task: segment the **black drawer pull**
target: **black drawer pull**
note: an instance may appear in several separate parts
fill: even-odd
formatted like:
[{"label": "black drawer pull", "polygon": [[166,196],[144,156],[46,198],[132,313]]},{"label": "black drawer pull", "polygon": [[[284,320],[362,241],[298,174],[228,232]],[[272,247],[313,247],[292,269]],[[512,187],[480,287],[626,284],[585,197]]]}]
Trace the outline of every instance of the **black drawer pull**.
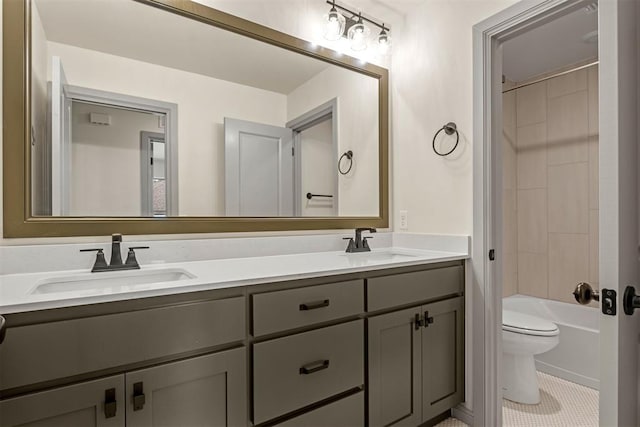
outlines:
[{"label": "black drawer pull", "polygon": [[329,366],[329,360],[321,360],[323,361],[319,361],[311,363],[300,368],[299,373],[302,375],[306,375],[314,373],[328,368]]},{"label": "black drawer pull", "polygon": [[143,382],[133,383],[133,410],[136,411],[143,409],[146,399],[143,390]]},{"label": "black drawer pull", "polygon": [[325,300],[308,303],[304,303],[299,305],[299,310],[301,311],[305,311],[312,310],[325,307],[328,307],[330,303],[330,299],[325,299]]},{"label": "black drawer pull", "polygon": [[104,412],[105,418],[112,418],[116,416],[117,410],[116,392],[115,388],[111,388],[106,390],[105,391]]}]

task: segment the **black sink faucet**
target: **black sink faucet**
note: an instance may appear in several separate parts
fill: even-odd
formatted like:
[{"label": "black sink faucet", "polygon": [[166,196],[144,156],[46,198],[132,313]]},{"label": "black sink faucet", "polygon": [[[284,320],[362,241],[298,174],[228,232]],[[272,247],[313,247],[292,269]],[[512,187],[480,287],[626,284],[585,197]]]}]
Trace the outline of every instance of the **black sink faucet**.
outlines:
[{"label": "black sink faucet", "polygon": [[125,262],[122,261],[121,251],[122,235],[120,234],[112,234],[111,256],[110,263],[107,264],[104,254],[103,249],[83,249],[79,252],[87,252],[96,251],[97,253],[94,265],[91,271],[94,272],[98,272],[120,270],[140,269],[134,250],[143,249],[149,249],[148,246],[129,247],[127,258]]},{"label": "black sink faucet", "polygon": [[368,231],[371,233],[375,233],[377,230],[374,228],[356,228],[355,233],[355,238],[344,238],[344,240],[349,240],[346,252],[350,253],[357,252],[367,252],[371,250],[368,244],[367,240],[372,238],[371,236],[362,238],[362,231]]}]

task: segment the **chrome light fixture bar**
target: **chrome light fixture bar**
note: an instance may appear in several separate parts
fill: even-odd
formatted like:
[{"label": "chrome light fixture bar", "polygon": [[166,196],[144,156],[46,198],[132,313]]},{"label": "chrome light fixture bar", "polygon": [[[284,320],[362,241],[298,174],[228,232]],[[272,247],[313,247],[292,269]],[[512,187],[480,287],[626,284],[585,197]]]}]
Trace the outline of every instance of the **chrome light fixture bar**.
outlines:
[{"label": "chrome light fixture bar", "polygon": [[379,54],[386,55],[389,51],[391,45],[390,28],[369,18],[362,16],[362,12],[356,12],[342,5],[336,4],[335,0],[326,0],[327,4],[332,5],[329,13],[324,16],[324,21],[325,28],[324,35],[327,40],[336,41],[343,37],[349,38],[351,44],[351,48],[356,51],[361,51],[366,49],[368,45],[370,30],[365,24],[366,22],[377,27],[381,30],[375,40]]}]

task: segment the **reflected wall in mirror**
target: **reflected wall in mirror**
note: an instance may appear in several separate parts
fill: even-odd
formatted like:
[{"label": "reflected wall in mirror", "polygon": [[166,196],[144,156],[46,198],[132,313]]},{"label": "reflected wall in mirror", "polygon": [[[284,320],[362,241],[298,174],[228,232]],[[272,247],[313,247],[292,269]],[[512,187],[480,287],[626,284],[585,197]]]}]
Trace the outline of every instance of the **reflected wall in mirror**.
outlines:
[{"label": "reflected wall in mirror", "polygon": [[[33,0],[31,10],[31,200],[33,216],[113,217],[220,216],[245,217],[376,217],[380,216],[379,80],[363,73],[244,36],[132,0]],[[337,171],[341,154],[353,151],[353,166],[346,176]]]}]

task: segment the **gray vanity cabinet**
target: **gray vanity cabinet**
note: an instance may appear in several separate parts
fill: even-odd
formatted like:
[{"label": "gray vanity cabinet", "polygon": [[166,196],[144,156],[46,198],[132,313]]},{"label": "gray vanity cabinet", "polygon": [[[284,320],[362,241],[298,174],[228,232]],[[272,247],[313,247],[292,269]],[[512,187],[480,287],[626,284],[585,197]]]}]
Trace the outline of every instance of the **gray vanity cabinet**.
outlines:
[{"label": "gray vanity cabinet", "polygon": [[125,374],[126,390],[126,427],[171,426],[243,426],[247,425],[246,380],[246,369],[245,348],[231,350],[176,362],[131,372]]},{"label": "gray vanity cabinet", "polygon": [[0,426],[7,427],[13,426],[36,427],[66,427],[70,426],[97,427],[120,427],[125,425],[124,388],[124,374],[81,383],[0,401]]},{"label": "gray vanity cabinet", "polygon": [[450,409],[463,400],[463,307],[462,296],[438,302],[371,317],[368,321],[369,380],[369,426],[417,426]]}]

